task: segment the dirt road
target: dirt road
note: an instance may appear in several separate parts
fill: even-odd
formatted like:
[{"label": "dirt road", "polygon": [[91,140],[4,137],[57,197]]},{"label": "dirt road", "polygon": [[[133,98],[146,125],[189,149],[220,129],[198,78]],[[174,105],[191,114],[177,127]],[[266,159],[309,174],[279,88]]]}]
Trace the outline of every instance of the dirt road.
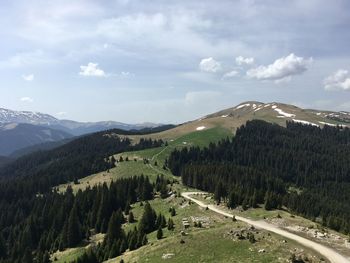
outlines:
[{"label": "dirt road", "polygon": [[[238,216],[234,216],[238,220],[247,223],[257,228],[264,229],[271,232],[275,233],[279,235],[295,241],[304,246],[313,249],[333,263],[350,263],[350,260],[340,254],[334,250],[330,248],[320,244],[308,239],[289,232],[285,230],[281,229],[274,225],[268,223],[264,221],[257,221],[242,217]],[[190,200],[202,207],[208,207],[208,209],[225,216],[233,218],[233,215],[224,211],[218,207],[214,205],[208,205],[194,198],[193,195],[200,194],[208,194],[204,192],[183,192],[181,195],[185,198]]]}]

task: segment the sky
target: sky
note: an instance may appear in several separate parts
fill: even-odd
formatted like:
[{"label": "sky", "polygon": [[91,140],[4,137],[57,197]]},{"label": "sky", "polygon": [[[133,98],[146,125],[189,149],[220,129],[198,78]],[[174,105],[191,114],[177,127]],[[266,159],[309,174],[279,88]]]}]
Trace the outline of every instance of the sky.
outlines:
[{"label": "sky", "polygon": [[160,123],[181,123],[249,100],[290,103],[305,108],[311,108],[350,111],[350,0],[293,0],[289,1],[271,0],[210,0],[145,1],[141,0],[1,0],[0,13],[0,107],[16,110],[27,110],[48,113],[58,118],[82,121],[94,121],[111,120],[129,123],[153,122]]}]

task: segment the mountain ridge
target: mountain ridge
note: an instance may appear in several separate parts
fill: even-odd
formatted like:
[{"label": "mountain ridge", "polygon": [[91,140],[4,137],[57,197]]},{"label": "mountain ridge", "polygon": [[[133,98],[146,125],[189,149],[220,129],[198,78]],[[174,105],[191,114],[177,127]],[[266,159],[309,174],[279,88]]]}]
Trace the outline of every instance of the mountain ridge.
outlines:
[{"label": "mountain ridge", "polygon": [[136,124],[129,124],[121,122],[113,121],[83,122],[76,121],[72,120],[62,119],[55,118],[54,116],[44,113],[39,112],[23,111],[19,111],[2,108],[0,108],[0,123],[26,123],[28,124],[46,126],[55,129],[61,130],[72,134],[76,136],[100,131],[110,129],[136,130],[140,129],[149,128],[153,128],[164,125],[155,123],[147,122]]}]

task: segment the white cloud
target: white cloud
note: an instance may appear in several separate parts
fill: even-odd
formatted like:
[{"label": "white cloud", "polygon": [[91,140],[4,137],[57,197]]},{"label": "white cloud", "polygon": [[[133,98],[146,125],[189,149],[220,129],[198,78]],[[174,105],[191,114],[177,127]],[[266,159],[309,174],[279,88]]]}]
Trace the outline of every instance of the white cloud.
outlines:
[{"label": "white cloud", "polygon": [[99,64],[90,62],[87,66],[80,66],[81,72],[80,70],[79,75],[86,76],[107,77],[105,76],[107,76],[105,72],[102,69],[98,68],[98,65]]},{"label": "white cloud", "polygon": [[34,100],[32,98],[28,97],[21,97],[20,100],[21,102],[32,103]]},{"label": "white cloud", "polygon": [[205,58],[200,61],[199,66],[200,70],[206,72],[210,72],[214,73],[220,71],[221,69],[221,63],[215,60],[214,58],[210,57],[209,58]]},{"label": "white cloud", "polygon": [[239,72],[235,70],[231,70],[233,71],[228,72],[223,75],[223,78],[231,78],[235,77],[239,75]]},{"label": "white cloud", "polygon": [[253,57],[245,58],[241,56],[237,56],[235,60],[236,60],[236,64],[240,66],[243,65],[250,65],[254,64],[254,59]]},{"label": "white cloud", "polygon": [[274,61],[274,63],[266,66],[261,65],[261,66],[251,69],[246,72],[247,76],[251,78],[255,78],[259,80],[276,80],[287,79],[294,75],[298,75],[301,74],[307,70],[312,61],[312,58],[306,59],[302,57],[298,57],[292,53],[285,57],[280,58]]},{"label": "white cloud", "polygon": [[27,75],[22,75],[22,78],[26,81],[33,81],[34,79],[34,74],[29,74]]},{"label": "white cloud", "polygon": [[348,71],[343,69],[340,69],[338,70],[323,80],[325,90],[345,90],[350,91],[350,75]]}]

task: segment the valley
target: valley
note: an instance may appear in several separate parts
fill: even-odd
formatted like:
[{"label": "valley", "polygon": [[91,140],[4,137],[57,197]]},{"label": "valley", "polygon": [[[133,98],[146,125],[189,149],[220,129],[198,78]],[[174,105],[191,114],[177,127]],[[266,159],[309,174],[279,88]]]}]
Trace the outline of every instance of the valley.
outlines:
[{"label": "valley", "polygon": [[[266,203],[260,202],[253,207],[238,204],[235,208],[227,209],[229,199],[224,198],[218,206],[215,192],[197,195],[198,189],[182,182],[181,177],[172,172],[173,164],[169,163],[175,152],[198,147],[200,149],[213,148],[213,143],[220,145],[225,140],[240,131],[240,125],[254,119],[278,123],[282,114],[288,119],[299,118],[305,122],[316,123],[319,119],[310,113],[299,113],[298,109],[279,105],[260,106],[262,111],[260,115],[253,113],[259,106],[248,106],[246,102],[233,108],[160,132],[141,135],[137,134],[116,134],[112,132],[101,132],[86,139],[82,138],[79,143],[73,142],[52,151],[53,156],[66,149],[74,149],[78,153],[80,148],[92,141],[102,145],[109,154],[105,158],[109,164],[96,173],[91,173],[86,176],[82,173],[73,180],[52,186],[53,191],[65,196],[68,188],[76,197],[87,191],[108,187],[122,180],[130,180],[141,175],[149,179],[154,185],[158,184],[160,176],[167,181],[167,194],[162,197],[162,190],[156,190],[153,198],[147,201],[156,212],[165,216],[167,222],[170,218],[175,226],[169,230],[166,225],[162,230],[162,238],[157,238],[157,230],[147,233],[147,243],[135,249],[128,249],[117,257],[104,258],[103,262],[189,262],[195,259],[201,262],[349,262],[350,254],[350,244],[348,236],[330,229],[317,220],[306,219],[284,207],[265,210]],[[50,250],[50,259],[54,262],[78,262],[85,254],[95,250],[100,251],[105,242],[107,234],[90,229],[91,234],[73,247]],[[121,227],[125,233],[130,233],[138,228],[144,212],[145,201],[138,201],[130,204],[130,209],[128,213],[133,212],[134,222],[124,222]],[[141,138],[150,138],[164,142],[159,146],[155,140],[154,147],[138,150]],[[128,143],[115,154],[108,144],[118,137]],[[170,215],[170,207],[176,210],[174,215]],[[128,219],[128,214],[124,211],[124,217]],[[62,159],[62,165],[69,160]],[[31,173],[36,174],[35,168]],[[235,221],[231,218],[235,214]],[[96,156],[104,152],[100,151]],[[114,164],[109,161],[115,160]],[[99,136],[106,139],[101,140]]]},{"label": "valley", "polygon": [[[301,258],[307,258],[313,262],[349,262],[350,253],[348,248],[350,244],[347,236],[334,232],[334,242],[329,239],[316,237],[317,233],[328,233],[332,235],[332,231],[319,224],[290,213],[285,210],[277,210],[267,211],[261,208],[250,208],[244,212],[242,209],[228,210],[224,204],[217,209],[212,195],[208,194],[206,199],[202,199],[196,194],[194,200],[190,191],[195,190],[182,185],[180,181],[171,185],[171,189],[175,194],[165,199],[157,198],[149,202],[156,211],[166,214],[169,207],[175,207],[177,214],[174,218],[175,226],[175,231],[164,231],[164,239],[156,240],[155,232],[149,235],[149,244],[134,251],[127,252],[123,255],[106,262],[119,262],[122,258],[126,262],[161,262],[165,260],[169,262],[185,262],[191,258],[200,258],[205,262],[254,262],[254,257],[257,262],[288,262],[285,253],[290,257],[294,254]],[[59,188],[62,192],[69,185],[76,191],[97,184],[108,183],[119,178],[123,178],[142,173],[155,182],[157,175],[162,174],[170,180],[177,179],[171,172],[163,167],[168,156],[175,148],[179,149],[190,146],[197,146],[205,147],[211,142],[226,138],[229,134],[229,130],[217,125],[216,127],[194,131],[179,137],[170,137],[171,131],[165,131],[164,137],[155,134],[153,138],[169,139],[167,146],[139,151],[121,153],[114,156],[117,161],[121,156],[124,162],[118,162],[116,167],[101,173],[80,179],[79,184],[62,184]],[[233,242],[224,237],[231,231],[235,232],[235,228],[242,229],[248,228],[254,224],[260,233],[258,242],[252,246],[248,241]],[[182,219],[193,218],[206,218],[211,222],[209,227],[191,229],[187,236],[182,236],[181,231],[187,231],[183,227]],[[137,203],[131,207],[136,219],[140,217],[142,209]],[[299,229],[315,229],[314,237]],[[230,218],[233,211],[238,221],[244,221],[234,223]],[[209,246],[215,253],[209,256],[205,249]],[[126,224],[124,229],[131,229],[133,224]],[[181,245],[182,238],[185,242]],[[199,125],[196,123],[187,125]],[[192,203],[185,200],[190,199]],[[144,160],[149,160],[145,164]],[[200,205],[196,208],[196,203]],[[209,207],[209,211],[204,208]],[[334,251],[339,251],[341,255]]]}]

